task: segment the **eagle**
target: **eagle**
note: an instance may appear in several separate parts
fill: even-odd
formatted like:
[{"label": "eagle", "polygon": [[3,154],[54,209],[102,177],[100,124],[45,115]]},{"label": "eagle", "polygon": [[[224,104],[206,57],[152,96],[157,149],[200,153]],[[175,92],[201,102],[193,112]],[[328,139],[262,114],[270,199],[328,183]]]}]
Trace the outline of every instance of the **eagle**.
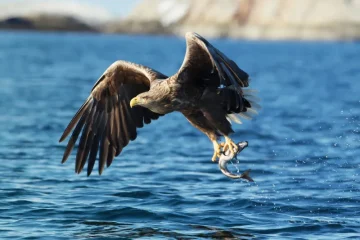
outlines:
[{"label": "eagle", "polygon": [[[108,67],[92,88],[90,95],[74,116],[64,131],[59,141],[62,142],[72,132],[63,156],[62,163],[67,160],[74,147],[78,138],[80,137],[75,164],[75,172],[80,174],[87,161],[87,175],[90,176],[98,155],[98,171],[101,176],[105,166],[109,167],[115,157],[119,155],[129,143],[137,138],[137,129],[141,128],[162,116],[175,111],[181,112],[193,126],[208,136],[213,145],[214,151],[211,161],[217,161],[222,152],[229,150],[233,154],[238,151],[238,147],[230,137],[233,132],[231,121],[242,123],[238,117],[251,118],[260,106],[253,97],[254,92],[250,89],[246,89],[249,85],[249,75],[237,66],[238,65],[196,32],[187,32],[185,35],[187,48],[183,62],[178,72],[169,77],[151,68],[138,64],[120,60],[115,62]],[[220,144],[218,140],[222,135],[226,141]]]}]

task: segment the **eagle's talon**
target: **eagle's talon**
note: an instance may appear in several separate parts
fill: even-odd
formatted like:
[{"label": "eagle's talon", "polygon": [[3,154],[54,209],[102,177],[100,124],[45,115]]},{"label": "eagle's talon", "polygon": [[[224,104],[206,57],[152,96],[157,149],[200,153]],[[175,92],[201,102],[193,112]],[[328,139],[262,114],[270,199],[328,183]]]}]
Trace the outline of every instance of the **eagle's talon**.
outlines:
[{"label": "eagle's talon", "polygon": [[217,159],[220,158],[221,154],[216,152],[214,152],[214,154],[212,158],[212,162],[217,162]]},{"label": "eagle's talon", "polygon": [[222,153],[221,148],[221,147],[216,141],[213,141],[214,149],[214,153],[212,158],[212,162],[216,162],[218,157],[219,159]]},{"label": "eagle's talon", "polygon": [[229,137],[225,137],[225,143],[220,143],[220,146],[223,147],[223,152],[226,152],[228,149],[230,152],[230,154],[235,155],[238,151],[239,150],[238,145],[233,142]]}]

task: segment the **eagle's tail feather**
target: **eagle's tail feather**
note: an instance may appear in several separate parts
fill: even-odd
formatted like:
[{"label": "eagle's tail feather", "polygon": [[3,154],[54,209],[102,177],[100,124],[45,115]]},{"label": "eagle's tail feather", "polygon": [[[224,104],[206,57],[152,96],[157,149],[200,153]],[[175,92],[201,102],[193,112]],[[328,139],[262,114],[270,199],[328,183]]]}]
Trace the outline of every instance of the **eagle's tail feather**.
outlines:
[{"label": "eagle's tail feather", "polygon": [[239,113],[240,117],[251,120],[254,116],[258,114],[258,112],[261,108],[260,103],[259,105],[260,99],[260,98],[255,95],[258,93],[258,90],[254,89],[242,89],[243,91],[243,97],[245,104],[246,108],[245,108]]},{"label": "eagle's tail feather", "polygon": [[[234,122],[239,124],[243,123],[240,118],[250,120],[256,115],[261,108],[260,103],[259,105],[260,99],[255,95],[259,92],[255,89],[243,88],[242,90],[242,94],[240,94],[233,89],[228,87],[220,90],[220,96],[222,96],[224,101],[224,106],[227,111],[227,118],[230,122]],[[238,95],[235,98],[234,95]],[[235,102],[240,100],[240,102]]]},{"label": "eagle's tail feather", "polygon": [[232,121],[238,124],[242,124],[242,122],[238,115],[236,114],[227,114],[227,116],[226,116],[228,121],[231,123]]}]

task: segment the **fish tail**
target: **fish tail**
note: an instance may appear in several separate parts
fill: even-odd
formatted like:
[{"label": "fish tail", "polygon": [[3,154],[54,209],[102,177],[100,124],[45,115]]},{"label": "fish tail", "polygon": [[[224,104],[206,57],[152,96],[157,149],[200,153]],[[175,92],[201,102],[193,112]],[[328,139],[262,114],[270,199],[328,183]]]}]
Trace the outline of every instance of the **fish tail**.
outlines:
[{"label": "fish tail", "polygon": [[250,177],[249,173],[250,174],[251,169],[249,169],[247,170],[241,174],[240,178],[242,178],[248,180],[250,182],[254,182],[254,180]]}]

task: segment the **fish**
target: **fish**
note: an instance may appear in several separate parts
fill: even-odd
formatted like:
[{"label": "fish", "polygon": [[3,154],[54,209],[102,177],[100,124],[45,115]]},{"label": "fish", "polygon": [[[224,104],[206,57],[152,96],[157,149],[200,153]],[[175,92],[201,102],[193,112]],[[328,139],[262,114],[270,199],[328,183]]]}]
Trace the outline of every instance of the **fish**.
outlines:
[{"label": "fish", "polygon": [[236,159],[237,155],[244,149],[248,146],[248,142],[246,141],[241,142],[237,143],[238,147],[239,147],[237,152],[234,154],[231,153],[229,149],[219,157],[218,165],[222,173],[226,176],[232,179],[245,179],[249,181],[250,182],[254,182],[254,180],[249,176],[251,169],[249,169],[244,172],[240,175],[237,175],[232,173],[228,170],[227,165],[231,160]]}]

